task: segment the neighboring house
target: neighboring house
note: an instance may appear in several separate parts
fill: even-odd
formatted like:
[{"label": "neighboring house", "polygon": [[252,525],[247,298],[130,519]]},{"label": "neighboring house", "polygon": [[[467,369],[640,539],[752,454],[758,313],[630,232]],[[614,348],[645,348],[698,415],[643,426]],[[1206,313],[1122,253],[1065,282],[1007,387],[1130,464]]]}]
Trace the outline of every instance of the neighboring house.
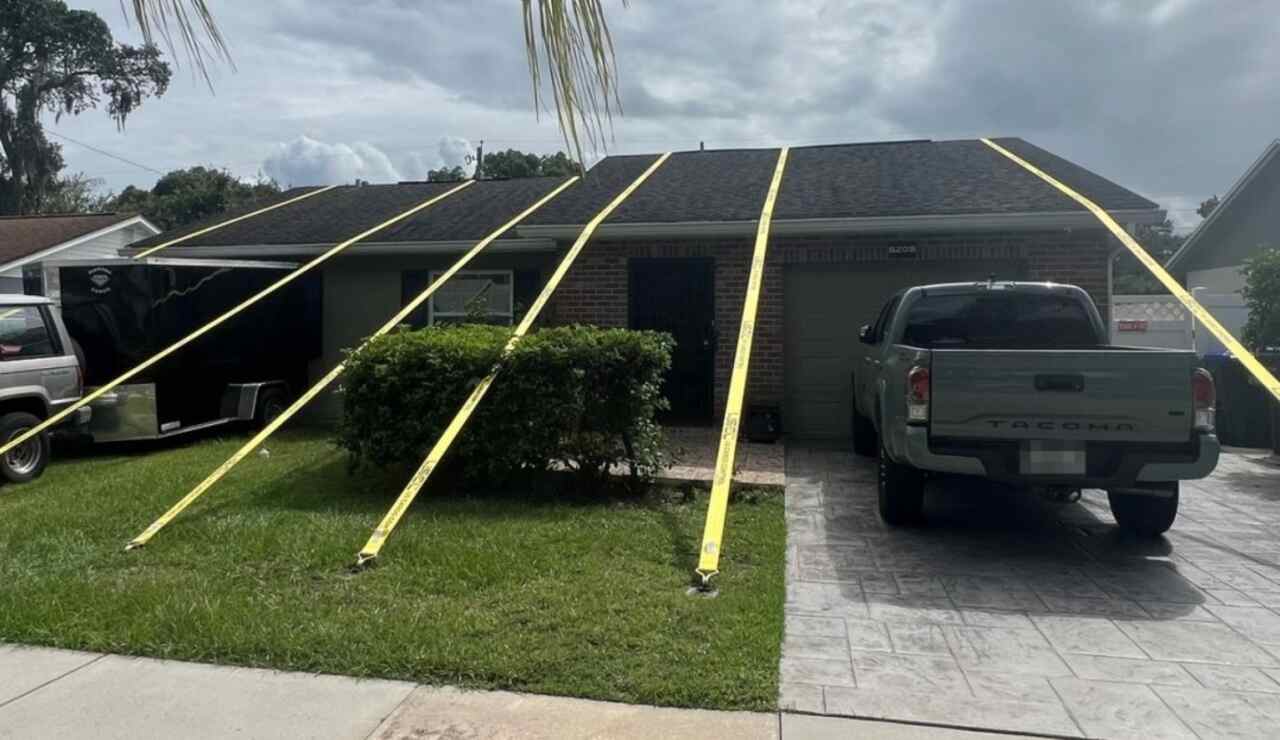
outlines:
[{"label": "neighboring house", "polygon": [[[852,373],[861,363],[858,326],[872,322],[882,303],[897,289],[918,283],[996,279],[1050,280],[1079,284],[1091,293],[1106,317],[1111,257],[1118,246],[1091,213],[977,140],[925,141],[793,147],[777,201],[756,329],[747,403],[778,405],[789,434],[833,438],[848,435]],[[602,225],[558,290],[545,320],[670,331],[678,342],[667,390],[676,420],[709,424],[718,420],[727,393],[755,229],[778,149],[677,152]],[[557,178],[483,181],[352,248],[324,271],[324,357],[314,371],[320,374],[481,237],[563,181]],[[436,298],[413,323],[454,320],[465,314],[468,298],[484,291],[490,321],[509,322],[529,304],[584,224],[654,159],[649,156],[608,156],[575,185],[496,243]],[[169,248],[169,257],[306,258],[451,186],[437,182],[344,187]],[[1160,224],[1165,215],[1155,204],[1099,176],[1017,138],[996,141],[1092,198],[1125,224]],[[336,414],[337,400],[330,397],[322,413]]]},{"label": "neighboring house", "polygon": [[49,259],[92,259],[118,256],[119,250],[135,242],[160,233],[157,228],[141,216],[106,213],[1,217],[0,222],[0,293],[23,293],[23,266]]},{"label": "neighboring house", "polygon": [[1266,247],[1280,248],[1280,139],[1272,142],[1221,200],[1219,204],[1192,233],[1167,264],[1169,270],[1183,281],[1188,289],[1204,288],[1213,294],[1239,293],[1245,284],[1240,269],[1246,259]]}]

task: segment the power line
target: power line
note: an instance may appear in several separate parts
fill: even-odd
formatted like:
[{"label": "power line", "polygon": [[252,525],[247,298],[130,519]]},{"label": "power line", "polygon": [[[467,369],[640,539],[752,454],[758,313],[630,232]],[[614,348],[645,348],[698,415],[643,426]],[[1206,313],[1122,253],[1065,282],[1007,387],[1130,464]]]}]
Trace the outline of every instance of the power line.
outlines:
[{"label": "power line", "polygon": [[47,133],[102,155],[153,173],[162,176],[166,174],[157,169],[139,163],[96,147],[77,140],[55,131],[46,129]]}]

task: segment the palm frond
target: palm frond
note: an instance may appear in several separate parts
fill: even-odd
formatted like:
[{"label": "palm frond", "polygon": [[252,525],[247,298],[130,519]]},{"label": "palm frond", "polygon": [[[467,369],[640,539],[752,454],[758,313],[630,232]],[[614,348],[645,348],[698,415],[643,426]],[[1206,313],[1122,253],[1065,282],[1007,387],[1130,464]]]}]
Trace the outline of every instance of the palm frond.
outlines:
[{"label": "palm frond", "polygon": [[[132,13],[147,43],[155,44],[157,36],[162,39],[172,54],[176,54],[175,33],[192,63],[206,81],[210,85],[209,61],[220,59],[235,68],[229,48],[205,0],[129,0],[132,6]],[[120,0],[121,10],[128,16],[125,0]]]},{"label": "palm frond", "polygon": [[602,0],[536,0],[523,0],[524,30],[528,65],[533,89],[535,111],[540,115],[545,103],[542,66],[544,61],[556,115],[567,148],[575,153],[578,163],[585,163],[582,142],[584,138],[595,150],[605,149],[612,134],[612,119],[615,112],[622,114],[613,42],[607,23]]}]

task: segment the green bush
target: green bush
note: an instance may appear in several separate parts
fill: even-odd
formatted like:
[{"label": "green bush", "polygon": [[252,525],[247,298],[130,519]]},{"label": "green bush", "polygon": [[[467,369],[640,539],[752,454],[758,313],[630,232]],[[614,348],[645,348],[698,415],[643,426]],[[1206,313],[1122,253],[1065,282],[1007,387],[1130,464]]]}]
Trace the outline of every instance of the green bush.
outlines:
[{"label": "green bush", "polygon": [[1280,347],[1280,249],[1272,248],[1261,251],[1244,263],[1243,272],[1246,283],[1242,293],[1249,311],[1249,316],[1243,330],[1243,342],[1257,352]]},{"label": "green bush", "polygon": [[[455,442],[450,455],[472,483],[503,484],[522,473],[564,468],[594,479],[616,464],[629,464],[632,475],[648,479],[664,466],[661,432],[653,417],[667,405],[659,390],[663,376],[670,364],[671,338],[661,333],[575,326],[544,329],[527,335],[504,361],[502,372]],[[473,389],[499,359],[509,328],[479,325],[453,325],[393,333],[377,339],[350,355],[344,383],[344,415],[337,442],[351,453],[353,465],[420,462]]]}]

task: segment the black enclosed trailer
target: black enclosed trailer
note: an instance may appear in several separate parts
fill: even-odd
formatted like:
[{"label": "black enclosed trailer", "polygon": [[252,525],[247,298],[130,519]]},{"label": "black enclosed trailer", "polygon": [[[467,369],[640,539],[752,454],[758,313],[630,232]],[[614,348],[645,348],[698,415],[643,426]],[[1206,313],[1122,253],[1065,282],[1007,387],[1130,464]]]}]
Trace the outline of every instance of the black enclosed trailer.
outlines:
[{"label": "black enclosed trailer", "polygon": [[[321,352],[321,285],[318,273],[299,278],[92,403],[90,431],[96,441],[104,442],[168,437],[228,422],[256,420],[260,423],[282,409],[305,386],[308,364]],[[25,292],[50,297],[59,308],[69,333],[79,346],[87,389],[92,390],[134,367],[295,270],[297,265],[274,262],[148,258],[81,261],[47,261],[24,269]]]}]

